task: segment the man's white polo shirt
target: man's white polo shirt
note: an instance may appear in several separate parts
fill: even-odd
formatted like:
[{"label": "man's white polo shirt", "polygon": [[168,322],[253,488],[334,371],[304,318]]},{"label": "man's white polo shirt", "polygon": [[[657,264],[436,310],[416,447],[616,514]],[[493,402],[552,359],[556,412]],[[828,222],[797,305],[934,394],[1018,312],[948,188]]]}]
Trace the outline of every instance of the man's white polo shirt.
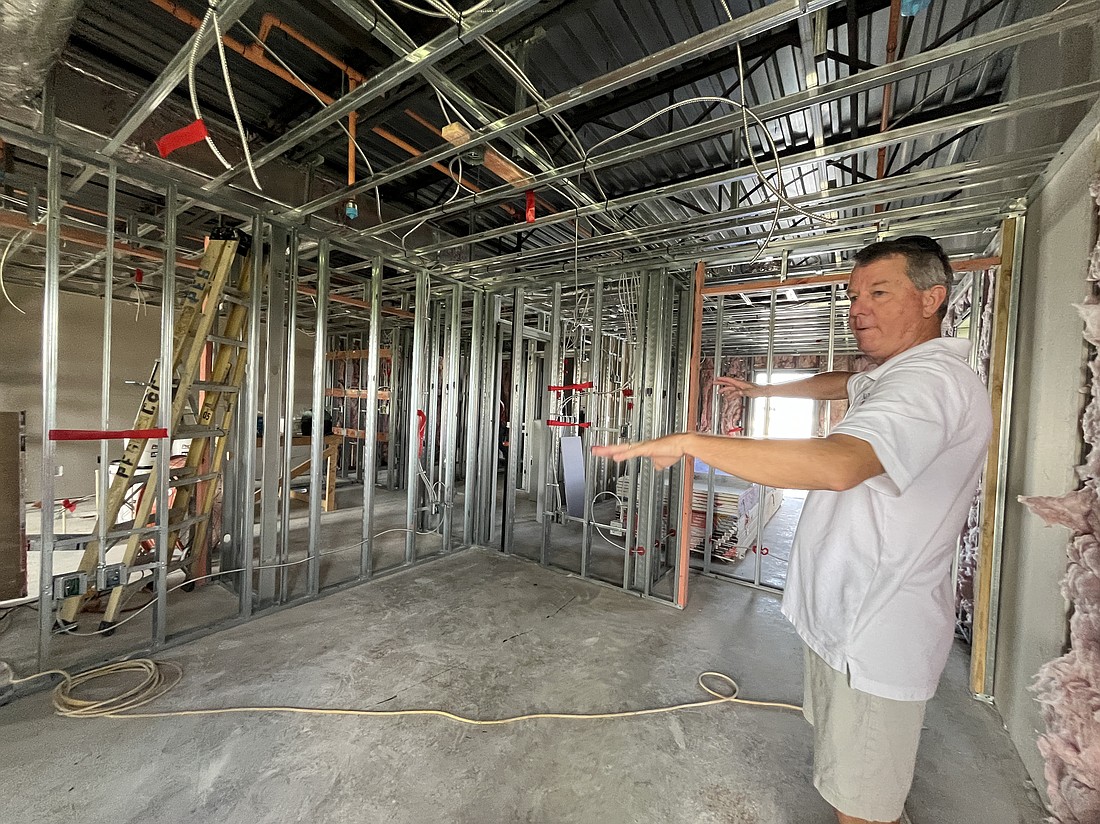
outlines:
[{"label": "man's white polo shirt", "polygon": [[955,620],[952,560],[984,462],[991,431],[991,416],[987,391],[966,360],[971,345],[966,341],[940,338],[912,347],[870,371],[853,376],[848,383],[849,411],[835,431],[870,443],[886,472],[843,492],[815,490],[808,494],[794,541],[782,610],[810,648],[836,670],[848,673],[851,687],[895,700],[926,700],[934,694],[951,646]]}]

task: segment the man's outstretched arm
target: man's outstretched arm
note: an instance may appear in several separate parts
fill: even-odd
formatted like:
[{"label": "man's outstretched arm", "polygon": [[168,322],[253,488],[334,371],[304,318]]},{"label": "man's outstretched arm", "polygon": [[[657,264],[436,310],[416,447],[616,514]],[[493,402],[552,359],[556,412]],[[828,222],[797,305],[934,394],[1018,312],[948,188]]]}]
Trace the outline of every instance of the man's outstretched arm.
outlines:
[{"label": "man's outstretched arm", "polygon": [[722,393],[735,397],[776,397],[807,398],[815,400],[843,400],[847,398],[847,381],[855,372],[834,371],[817,374],[805,379],[777,384],[756,384],[736,378],[719,376],[714,380]]},{"label": "man's outstretched arm", "polygon": [[781,488],[843,490],[849,489],[870,478],[883,474],[884,470],[870,444],[852,436],[835,434],[823,439],[799,439],[795,440],[736,438],[698,433],[682,433],[642,442],[593,447],[594,454],[620,461],[635,457],[649,457],[658,469],[668,468],[685,455],[698,457],[710,465],[748,481]]}]

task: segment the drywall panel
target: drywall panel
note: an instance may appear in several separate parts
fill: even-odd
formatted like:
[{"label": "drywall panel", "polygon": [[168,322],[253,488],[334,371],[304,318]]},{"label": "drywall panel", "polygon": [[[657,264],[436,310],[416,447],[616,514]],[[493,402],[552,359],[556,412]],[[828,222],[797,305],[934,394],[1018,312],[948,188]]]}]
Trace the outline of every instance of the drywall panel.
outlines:
[{"label": "drywall panel", "polygon": [[1066,606],[1058,587],[1065,570],[1068,529],[1045,526],[1016,501],[1018,495],[1059,495],[1078,486],[1073,468],[1081,459],[1082,442],[1079,427],[1086,351],[1081,335],[1082,322],[1071,304],[1083,301],[1087,288],[1084,278],[1086,262],[1095,237],[1095,208],[1087,192],[1089,179],[1100,170],[1100,133],[1098,129],[1072,156],[1029,208],[1025,233],[1008,476],[1003,565],[994,695],[999,711],[1035,783],[1044,787],[1042,760],[1036,746],[1037,731],[1043,728],[1039,708],[1028,688],[1040,665],[1062,653],[1067,633]]}]

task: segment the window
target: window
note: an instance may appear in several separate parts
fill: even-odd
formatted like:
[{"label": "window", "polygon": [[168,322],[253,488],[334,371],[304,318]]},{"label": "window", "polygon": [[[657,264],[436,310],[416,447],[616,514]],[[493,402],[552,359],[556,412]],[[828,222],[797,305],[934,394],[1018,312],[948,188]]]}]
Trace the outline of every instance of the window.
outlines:
[{"label": "window", "polygon": [[[753,399],[750,414],[749,435],[753,437],[764,437],[793,439],[813,437],[816,401],[810,399],[773,397],[768,399],[760,398]],[[815,373],[810,371],[794,370],[773,370],[771,384],[775,385],[799,380],[810,377]],[[768,384],[767,373],[762,371],[754,374],[754,381],[758,384]]]}]

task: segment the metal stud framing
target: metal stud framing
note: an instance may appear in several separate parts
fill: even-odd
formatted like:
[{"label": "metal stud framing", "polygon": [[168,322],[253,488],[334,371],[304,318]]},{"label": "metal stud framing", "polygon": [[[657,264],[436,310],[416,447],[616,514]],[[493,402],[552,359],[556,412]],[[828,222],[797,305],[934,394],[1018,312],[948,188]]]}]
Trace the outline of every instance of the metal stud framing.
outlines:
[{"label": "metal stud framing", "polygon": [[[390,326],[395,383],[386,448],[389,486],[395,487],[395,463],[403,462],[407,506],[404,566],[428,557],[416,534],[441,517],[442,554],[499,537],[503,552],[515,552],[516,489],[533,492],[542,526],[538,559],[554,566],[554,530],[577,528],[562,517],[557,482],[557,430],[530,425],[561,413],[561,396],[546,392],[543,384],[563,382],[563,359],[572,355],[576,380],[591,379],[597,391],[583,398],[589,444],[618,438],[622,421],[633,440],[687,427],[696,410],[679,391],[691,366],[689,335],[695,291],[676,280],[690,261],[741,267],[755,257],[761,231],[725,234],[721,222],[762,226],[765,204],[742,203],[730,212],[699,215],[676,225],[623,226],[627,211],[701,188],[748,180],[756,171],[738,160],[724,169],[615,198],[588,198],[569,177],[638,159],[738,128],[735,114],[716,118],[701,128],[679,130],[554,168],[520,136],[525,128],[650,75],[795,21],[805,50],[812,34],[809,15],[840,0],[782,0],[508,116],[498,117],[438,70],[441,59],[534,6],[536,0],[495,0],[419,48],[384,14],[375,16],[376,36],[399,56],[375,77],[256,153],[257,166],[272,161],[372,98],[422,73],[480,118],[467,149],[504,139],[537,169],[532,188],[560,186],[577,208],[539,215],[533,226],[519,223],[438,239],[416,251],[428,255],[576,222],[584,215],[603,215],[611,230],[554,246],[473,254],[430,278],[420,262],[394,264],[415,281],[413,328]],[[237,569],[238,619],[288,601],[290,545],[289,473],[297,329],[312,321],[314,334],[307,597],[321,593],[324,378],[334,249],[370,258],[367,417],[356,425],[367,432],[355,461],[363,486],[359,579],[372,577],[383,293],[383,235],[515,197],[512,186],[490,188],[350,234],[330,233],[323,211],[341,200],[396,182],[459,153],[458,146],[441,146],[305,203],[258,212],[247,193],[228,189],[243,165],[205,182],[170,181],[114,155],[186,71],[186,46],[111,134],[92,149],[59,144],[49,121],[43,134],[12,126],[17,143],[47,156],[42,385],[43,430],[56,426],[63,163],[84,167],[69,179],[68,193],[78,192],[97,175],[107,176],[104,245],[93,262],[102,264],[104,333],[99,425],[107,429],[112,409],[109,384],[118,180],[163,197],[163,239],[146,243],[162,256],[160,363],[171,363],[178,255],[192,207],[223,211],[251,229],[257,251],[270,236],[273,271],[267,288],[265,359],[261,371],[259,323],[249,327],[249,373],[238,397],[235,443],[226,472],[227,515],[221,567]],[[801,205],[845,213],[831,230],[790,226],[772,244],[786,255],[845,251],[883,233],[978,230],[1006,214],[1055,151],[1044,149],[832,188],[795,199]],[[757,108],[768,120],[808,111],[812,149],[788,157],[790,165],[811,164],[822,176],[826,160],[1093,99],[1100,93],[1100,80],[825,145],[821,115],[827,103],[1093,21],[1098,3],[1086,1],[832,82],[819,83],[804,64],[804,90]],[[630,464],[621,588],[649,597],[662,576],[688,556],[666,549],[665,518],[689,522],[692,468],[660,475],[646,462]],[[39,664],[51,657],[55,445],[43,437]],[[637,352],[615,335],[605,291],[614,279],[641,269]],[[159,507],[150,645],[170,641],[168,571],[172,554],[165,506]],[[586,579],[593,575],[594,496],[609,489],[617,471],[588,453],[579,570]],[[502,512],[497,502],[500,376],[509,334],[512,386]],[[573,352],[563,352],[563,285],[571,280],[574,302],[590,289],[593,313]],[[924,205],[889,210],[889,225],[861,211],[904,189],[911,199],[958,192],[950,213],[930,214]],[[996,569],[992,569],[990,636],[974,691],[989,692],[996,627]],[[315,257],[317,309],[312,320],[299,312],[298,293]],[[633,411],[610,392],[614,366],[632,369]],[[729,307],[719,295],[714,350],[716,374],[730,345],[722,339]],[[767,376],[776,364],[777,293],[770,290]],[[256,253],[250,302],[256,321],[263,307],[262,255]],[[828,366],[837,352],[837,285],[830,288]],[[254,421],[262,403],[265,435],[257,474]],[[224,0],[223,24],[247,11],[249,0]],[[331,0],[362,25],[368,18],[353,1]],[[258,547],[254,536],[254,478],[261,479]],[[461,535],[451,519],[459,483],[463,488]],[[715,573],[712,540],[707,536],[702,569]],[[168,474],[156,477],[156,499],[167,502]],[[101,445],[99,490],[106,489],[107,450]],[[427,416],[423,460],[419,453],[419,410]],[[99,567],[104,565],[107,524],[99,526]],[[749,585],[763,587],[759,551]],[[697,233],[699,243],[670,247],[685,232]],[[91,259],[74,282],[99,276]],[[171,427],[170,404],[161,404],[159,423]],[[502,295],[511,305],[511,323],[501,321]],[[715,511],[711,471],[706,524]],[[990,526],[1000,523],[1004,501],[999,496]],[[156,444],[167,457],[173,432]],[[160,379],[167,394],[173,377],[166,369]],[[566,256],[579,260],[571,272],[561,265]],[[682,606],[684,591],[679,585],[671,600]],[[1016,293],[1005,307],[1014,320]]]}]

